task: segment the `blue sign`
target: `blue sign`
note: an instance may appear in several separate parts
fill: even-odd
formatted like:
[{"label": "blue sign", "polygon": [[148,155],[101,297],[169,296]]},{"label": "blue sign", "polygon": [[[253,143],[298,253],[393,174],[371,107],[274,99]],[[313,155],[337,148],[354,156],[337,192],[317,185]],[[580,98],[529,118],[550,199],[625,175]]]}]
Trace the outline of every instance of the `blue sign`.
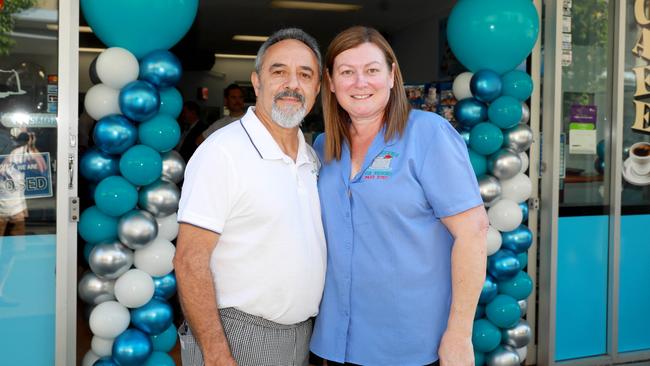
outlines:
[{"label": "blue sign", "polygon": [[19,199],[23,197],[26,199],[46,197],[52,197],[52,179],[50,165],[50,157],[49,152],[25,152],[26,150],[22,147],[16,149],[7,155],[0,155],[0,200],[15,199]]}]

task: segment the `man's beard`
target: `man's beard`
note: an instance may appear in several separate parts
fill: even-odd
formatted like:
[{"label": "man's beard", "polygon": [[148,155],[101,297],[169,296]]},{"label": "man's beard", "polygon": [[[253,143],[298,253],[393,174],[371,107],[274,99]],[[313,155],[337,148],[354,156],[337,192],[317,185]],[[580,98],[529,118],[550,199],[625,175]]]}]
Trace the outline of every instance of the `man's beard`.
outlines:
[{"label": "man's beard", "polygon": [[[296,91],[290,90],[285,90],[274,96],[272,108],[272,119],[275,123],[284,128],[292,128],[298,126],[303,120],[307,113],[304,96]],[[279,99],[284,97],[297,98],[301,104],[299,108],[289,107],[282,108],[275,102]]]}]

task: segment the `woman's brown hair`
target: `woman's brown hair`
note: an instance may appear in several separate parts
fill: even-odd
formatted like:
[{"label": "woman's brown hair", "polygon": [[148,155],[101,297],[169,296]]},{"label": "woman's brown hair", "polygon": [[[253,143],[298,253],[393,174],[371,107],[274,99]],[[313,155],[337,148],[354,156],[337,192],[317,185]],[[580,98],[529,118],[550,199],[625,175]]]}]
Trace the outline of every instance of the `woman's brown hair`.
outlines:
[{"label": "woman's brown hair", "polygon": [[408,102],[403,84],[403,78],[394,51],[386,40],[376,29],[360,26],[354,26],[343,31],[334,38],[327,49],[325,60],[321,93],[323,108],[325,131],[325,160],[329,161],[333,159],[340,160],[342,147],[345,140],[350,141],[349,129],[350,119],[349,115],[338,103],[336,97],[330,90],[331,74],[335,58],[344,51],[358,46],[365,43],[371,43],[378,47],[383,53],[389,68],[394,64],[394,85],[390,92],[389,100],[384,111],[385,141],[389,140],[397,134],[402,135],[407,123],[410,106]]}]

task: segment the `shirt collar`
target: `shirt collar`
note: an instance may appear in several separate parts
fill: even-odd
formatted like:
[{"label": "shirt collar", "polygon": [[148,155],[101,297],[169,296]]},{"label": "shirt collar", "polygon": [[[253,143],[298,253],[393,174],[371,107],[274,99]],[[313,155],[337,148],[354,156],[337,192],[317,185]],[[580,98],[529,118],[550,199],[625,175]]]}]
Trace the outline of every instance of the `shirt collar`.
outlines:
[{"label": "shirt collar", "polygon": [[[270,133],[255,114],[255,107],[251,106],[246,113],[241,119],[241,123],[247,134],[253,146],[258,152],[262,159],[269,160],[277,160],[279,159],[292,161],[280,148]],[[299,144],[296,162],[297,166],[304,163],[311,162],[312,156],[309,152],[302,131],[298,128],[298,136]]]}]

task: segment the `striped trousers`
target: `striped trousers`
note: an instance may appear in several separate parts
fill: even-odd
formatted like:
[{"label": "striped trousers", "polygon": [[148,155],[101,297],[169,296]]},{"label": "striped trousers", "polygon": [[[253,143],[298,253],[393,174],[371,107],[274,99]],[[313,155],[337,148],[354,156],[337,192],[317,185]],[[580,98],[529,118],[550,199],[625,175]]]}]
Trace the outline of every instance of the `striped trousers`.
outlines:
[{"label": "striped trousers", "polygon": [[[225,308],[219,310],[223,328],[233,356],[239,366],[308,366],[309,348],[309,342],[312,331],[312,319],[293,325],[283,325],[255,316],[245,313],[234,308]],[[184,322],[179,329],[179,336],[181,345],[182,366],[204,366],[202,354],[198,344],[186,322]]]}]

